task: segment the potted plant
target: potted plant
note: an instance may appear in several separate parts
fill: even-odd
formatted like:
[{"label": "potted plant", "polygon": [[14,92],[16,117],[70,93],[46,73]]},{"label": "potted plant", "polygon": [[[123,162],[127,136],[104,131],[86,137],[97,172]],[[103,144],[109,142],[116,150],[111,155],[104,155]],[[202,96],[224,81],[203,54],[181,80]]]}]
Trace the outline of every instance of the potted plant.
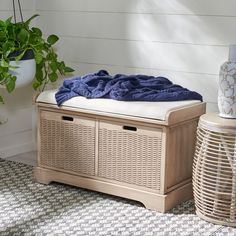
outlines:
[{"label": "potted plant", "polygon": [[[0,86],[5,87],[8,92],[12,92],[15,88],[31,82],[34,89],[39,91],[43,91],[46,85],[50,82],[54,82],[58,80],[58,74],[64,75],[64,74],[73,72],[73,69],[65,65],[65,62],[58,59],[58,56],[53,47],[59,38],[55,35],[50,35],[44,40],[42,32],[38,27],[30,27],[31,20],[39,15],[33,15],[32,17],[25,21],[14,23],[11,17],[4,21],[0,19]],[[3,98],[0,94],[0,102],[3,103]],[[28,76],[28,81],[23,81],[23,79],[27,79]],[[35,78],[33,82],[31,80]]]}]

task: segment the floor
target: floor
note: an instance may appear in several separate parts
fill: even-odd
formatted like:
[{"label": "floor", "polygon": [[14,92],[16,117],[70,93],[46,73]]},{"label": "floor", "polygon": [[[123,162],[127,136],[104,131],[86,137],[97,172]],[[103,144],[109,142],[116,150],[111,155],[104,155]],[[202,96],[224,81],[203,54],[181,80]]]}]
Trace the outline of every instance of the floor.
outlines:
[{"label": "floor", "polygon": [[33,151],[29,152],[20,154],[10,157],[6,158],[6,160],[19,162],[22,163],[33,166],[36,166],[37,158],[37,153],[36,151]]},{"label": "floor", "polygon": [[183,202],[165,214],[146,209],[142,204],[134,201],[88,190],[58,183],[51,183],[48,185],[37,183],[32,175],[33,167],[29,165],[16,162],[17,161],[25,162],[35,164],[36,152],[33,152],[10,158],[16,161],[7,161],[0,159],[0,236],[9,236],[25,235],[23,236],[56,235],[75,236],[79,235],[102,236],[188,236],[236,236],[236,229],[219,225],[214,225],[201,219],[196,215],[193,201]]},{"label": "floor", "polygon": [[[2,220],[6,223],[2,224],[0,219],[0,235],[14,235],[15,232],[21,232],[25,235],[31,235],[35,229],[34,235],[53,235],[57,229],[60,235],[94,235],[141,235],[155,236],[158,235],[181,235],[188,236],[192,235],[221,236],[227,235],[232,236],[236,236],[236,229],[219,225],[214,225],[203,220],[196,216],[193,201],[185,202],[165,214],[147,210],[140,204],[133,201],[82,189],[60,184],[43,185],[36,183],[31,179],[32,175],[32,166],[36,166],[37,158],[37,152],[33,151],[9,157],[5,160],[15,161],[11,162],[2,163],[2,170],[0,170],[0,174],[5,175],[7,183],[2,182],[2,186],[8,186],[2,193],[6,193],[6,198],[3,203],[0,203],[0,211],[6,211],[10,213],[3,216],[7,218]],[[9,202],[9,196],[16,196],[16,200],[7,205]],[[9,190],[10,183],[9,176],[12,171],[15,173],[11,177],[12,181],[11,183],[12,189]],[[26,210],[21,215],[20,209]],[[39,216],[35,218],[35,211]],[[88,218],[88,223],[83,221]],[[19,222],[13,221],[17,218]],[[5,167],[11,165],[9,169]],[[27,165],[19,164],[20,162]],[[9,173],[5,173],[8,169]],[[16,213],[19,214],[16,218]],[[7,234],[10,232],[14,234]]]}]

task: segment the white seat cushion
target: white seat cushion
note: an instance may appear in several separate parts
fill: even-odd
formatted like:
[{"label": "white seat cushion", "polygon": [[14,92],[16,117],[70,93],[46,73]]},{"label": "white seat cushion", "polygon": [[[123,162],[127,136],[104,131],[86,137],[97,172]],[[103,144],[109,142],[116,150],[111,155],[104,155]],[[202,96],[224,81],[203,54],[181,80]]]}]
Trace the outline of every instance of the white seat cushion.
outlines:
[{"label": "white seat cushion", "polygon": [[[62,107],[70,107],[84,109],[89,110],[100,111],[108,113],[112,113],[138,117],[154,119],[161,120],[166,120],[167,115],[170,111],[185,107],[191,105],[198,103],[201,103],[201,101],[196,100],[161,102],[151,102],[129,101],[120,101],[109,99],[100,98],[98,99],[88,99],[81,96],[72,98],[64,103]],[[58,90],[49,90],[41,93],[37,98],[36,102],[52,104],[57,104],[55,98],[55,94]]]}]

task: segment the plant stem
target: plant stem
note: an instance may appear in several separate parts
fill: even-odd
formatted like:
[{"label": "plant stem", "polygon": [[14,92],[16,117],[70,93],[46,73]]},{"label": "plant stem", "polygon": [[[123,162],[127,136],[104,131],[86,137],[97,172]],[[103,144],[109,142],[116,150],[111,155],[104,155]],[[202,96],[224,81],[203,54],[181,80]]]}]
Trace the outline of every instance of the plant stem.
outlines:
[{"label": "plant stem", "polygon": [[44,77],[43,81],[44,79],[44,83],[43,87],[40,92],[43,92],[45,88],[47,83],[48,83],[47,74],[48,76],[48,69],[47,71],[46,67],[44,63],[44,70],[45,74]]}]

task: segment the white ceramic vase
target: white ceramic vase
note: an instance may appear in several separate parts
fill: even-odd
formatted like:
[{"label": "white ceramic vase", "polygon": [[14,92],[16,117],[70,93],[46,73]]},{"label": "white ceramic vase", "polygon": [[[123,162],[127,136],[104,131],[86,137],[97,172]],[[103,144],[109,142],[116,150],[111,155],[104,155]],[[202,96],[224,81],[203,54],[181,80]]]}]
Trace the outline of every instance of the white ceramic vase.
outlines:
[{"label": "white ceramic vase", "polygon": [[35,76],[36,70],[36,64],[35,59],[26,59],[28,60],[12,61],[11,60],[10,65],[18,67],[18,68],[11,69],[9,70],[11,74],[17,76],[16,84],[15,88],[17,88],[25,86],[31,83]]},{"label": "white ceramic vase", "polygon": [[221,66],[219,76],[218,100],[219,116],[223,117],[224,118],[236,118],[236,45],[230,45],[229,50],[229,60],[227,61]]}]

